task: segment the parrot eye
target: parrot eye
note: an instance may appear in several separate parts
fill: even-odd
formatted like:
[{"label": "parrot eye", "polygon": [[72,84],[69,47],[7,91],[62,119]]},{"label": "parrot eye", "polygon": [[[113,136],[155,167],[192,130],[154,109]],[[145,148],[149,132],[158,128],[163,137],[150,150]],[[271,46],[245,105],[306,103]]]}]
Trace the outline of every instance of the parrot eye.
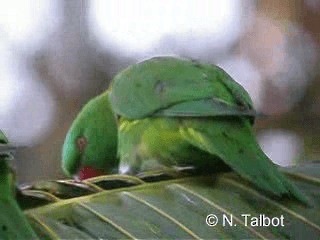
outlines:
[{"label": "parrot eye", "polygon": [[84,137],[79,137],[76,141],[77,146],[80,152],[83,152],[85,149],[87,145],[87,139]]}]

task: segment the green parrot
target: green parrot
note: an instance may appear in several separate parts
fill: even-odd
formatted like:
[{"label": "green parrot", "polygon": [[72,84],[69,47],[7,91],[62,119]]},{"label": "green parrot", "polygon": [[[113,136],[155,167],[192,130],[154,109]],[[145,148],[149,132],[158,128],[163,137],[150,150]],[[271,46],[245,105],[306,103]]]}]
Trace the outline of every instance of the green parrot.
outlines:
[{"label": "green parrot", "polygon": [[78,178],[81,180],[100,175],[110,173],[116,170],[118,165],[117,154],[117,124],[116,117],[111,108],[108,96],[109,92],[105,91],[104,93],[91,100],[85,105],[72,124],[68,132],[63,146],[62,155],[62,168],[66,176]]},{"label": "green parrot", "polygon": [[9,163],[13,158],[10,152],[15,148],[7,145],[8,140],[0,129],[0,213],[0,239],[39,239],[29,224],[21,209],[19,207],[15,199],[15,178],[13,170],[10,168]]},{"label": "green parrot", "polygon": [[216,66],[173,57],[156,57],[131,66],[116,75],[112,82],[109,97],[113,111],[118,117],[118,156],[120,160],[119,169],[120,173],[135,174],[145,170],[178,167],[186,167],[191,166],[201,172],[210,172],[227,168],[231,169],[261,189],[277,196],[286,196],[297,199],[306,204],[308,200],[283,174],[279,172],[277,166],[266,156],[257,143],[252,125],[256,116],[251,99],[246,91],[223,70]]}]

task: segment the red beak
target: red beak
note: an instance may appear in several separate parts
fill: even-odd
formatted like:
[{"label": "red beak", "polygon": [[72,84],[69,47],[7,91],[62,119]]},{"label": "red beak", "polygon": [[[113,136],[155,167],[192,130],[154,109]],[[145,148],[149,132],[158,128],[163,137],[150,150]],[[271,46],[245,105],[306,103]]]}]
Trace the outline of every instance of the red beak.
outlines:
[{"label": "red beak", "polygon": [[101,170],[98,170],[93,168],[89,166],[86,166],[82,168],[78,173],[78,177],[80,180],[84,180],[90,178],[106,174]]}]

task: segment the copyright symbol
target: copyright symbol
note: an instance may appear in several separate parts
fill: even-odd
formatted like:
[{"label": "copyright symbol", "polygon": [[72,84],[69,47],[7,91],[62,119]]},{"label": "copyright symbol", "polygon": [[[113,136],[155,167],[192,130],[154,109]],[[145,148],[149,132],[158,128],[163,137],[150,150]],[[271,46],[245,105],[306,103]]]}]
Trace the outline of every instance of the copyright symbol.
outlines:
[{"label": "copyright symbol", "polygon": [[206,218],[206,224],[209,226],[216,226],[218,223],[218,218],[217,216],[213,214],[209,214]]}]

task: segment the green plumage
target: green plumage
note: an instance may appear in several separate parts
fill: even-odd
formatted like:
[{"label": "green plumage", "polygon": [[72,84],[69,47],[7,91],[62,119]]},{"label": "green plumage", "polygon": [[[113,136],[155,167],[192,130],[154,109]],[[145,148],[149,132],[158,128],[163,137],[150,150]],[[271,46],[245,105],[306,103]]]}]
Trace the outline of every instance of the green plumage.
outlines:
[{"label": "green plumage", "polygon": [[23,213],[19,207],[15,199],[15,188],[14,173],[10,167],[9,162],[13,159],[12,155],[8,151],[13,147],[7,148],[6,145],[9,142],[1,130],[0,131],[0,239],[38,239],[34,232],[30,226]]},{"label": "green plumage", "polygon": [[[70,177],[76,174],[82,168],[88,166],[94,167],[95,169],[103,171],[106,173],[117,166],[117,160],[116,156],[117,148],[117,132],[116,117],[111,108],[108,98],[108,90],[102,94],[94,98],[85,105],[72,124],[68,132],[63,146],[62,155],[62,168],[65,174]],[[79,144],[79,139],[81,139],[83,143]],[[82,144],[84,146],[78,146]]]},{"label": "green plumage", "polygon": [[120,171],[124,173],[135,173],[151,168],[156,168],[191,165],[200,170],[213,171],[224,166],[228,166],[243,177],[250,181],[263,190],[278,196],[286,195],[307,203],[306,199],[295,186],[280,173],[277,168],[263,152],[256,141],[252,128],[252,124],[255,116],[251,100],[247,92],[226,73],[218,67],[187,60],[169,57],[162,57],[151,59],[129,67],[116,76],[111,86],[110,100],[115,113],[121,116],[118,135],[119,142],[118,149],[120,160]]},{"label": "green plumage", "polygon": [[[227,115],[231,115],[230,110],[233,107],[235,111],[233,115],[239,114],[239,109],[243,109],[241,115],[254,115],[252,102],[247,92],[226,73],[219,67],[206,64],[200,64],[197,62],[179,59],[171,57],[156,57],[129,67],[118,74],[113,81],[110,96],[112,107],[116,113],[130,119],[139,119],[150,116],[161,110],[168,110],[178,104],[185,102],[191,103],[201,99],[208,112],[199,112],[197,116],[212,116],[221,115],[220,111],[224,109],[220,107],[217,112],[215,106],[208,108],[206,100],[210,100],[216,103],[226,104],[229,108],[229,112]],[[197,109],[190,108],[188,104],[184,110],[184,117],[189,111],[193,112],[192,117]],[[198,106],[202,103],[199,101]]]},{"label": "green plumage", "polygon": [[[194,166],[198,171],[207,172],[220,170],[231,169],[263,190],[278,196],[286,195],[307,203],[306,197],[284,176],[279,172],[277,168],[263,152],[256,141],[252,126],[256,115],[250,98],[247,92],[224,71],[219,67],[171,57],[157,57],[131,66],[119,73],[114,79],[110,90],[90,101],[81,111],[72,125],[68,133],[64,144],[62,164],[65,173],[70,176],[77,173],[81,167],[88,166],[109,172],[116,168],[122,173],[136,174],[143,170]],[[79,139],[85,139],[79,147]],[[117,161],[116,151],[121,164]]]}]

